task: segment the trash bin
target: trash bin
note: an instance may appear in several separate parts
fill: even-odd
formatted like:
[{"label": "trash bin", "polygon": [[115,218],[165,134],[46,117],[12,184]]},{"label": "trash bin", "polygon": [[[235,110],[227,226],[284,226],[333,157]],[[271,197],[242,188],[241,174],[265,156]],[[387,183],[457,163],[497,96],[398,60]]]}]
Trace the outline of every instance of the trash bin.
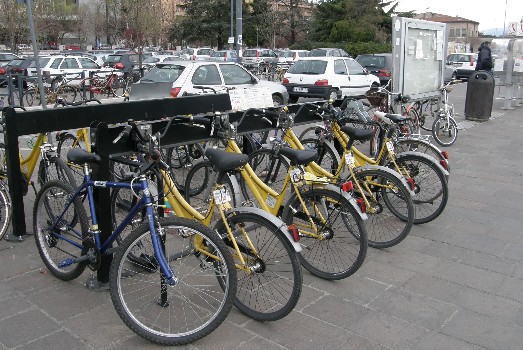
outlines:
[{"label": "trash bin", "polygon": [[465,117],[467,120],[480,121],[486,121],[490,118],[492,109],[495,85],[495,81],[492,72],[482,71],[475,71],[469,76],[467,86],[465,106]]}]

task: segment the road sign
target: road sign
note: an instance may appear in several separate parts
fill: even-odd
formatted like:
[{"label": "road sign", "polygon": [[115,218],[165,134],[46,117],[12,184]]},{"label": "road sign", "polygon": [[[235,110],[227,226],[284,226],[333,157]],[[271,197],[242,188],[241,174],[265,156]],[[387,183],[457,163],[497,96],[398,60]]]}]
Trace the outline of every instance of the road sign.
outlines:
[{"label": "road sign", "polygon": [[229,37],[228,40],[229,45],[230,44],[234,44],[234,37]]},{"label": "road sign", "polygon": [[238,35],[238,45],[243,45],[242,40],[242,35]]}]

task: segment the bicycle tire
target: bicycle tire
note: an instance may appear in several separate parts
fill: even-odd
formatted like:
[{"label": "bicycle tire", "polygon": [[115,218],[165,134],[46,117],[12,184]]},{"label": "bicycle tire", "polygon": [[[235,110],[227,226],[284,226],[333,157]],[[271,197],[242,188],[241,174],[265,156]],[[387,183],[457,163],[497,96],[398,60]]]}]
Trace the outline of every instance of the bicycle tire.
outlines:
[{"label": "bicycle tire", "polygon": [[317,160],[315,161],[318,165],[332,174],[336,174],[338,169],[340,160],[340,156],[338,152],[335,148],[331,143],[325,141],[321,142],[317,139],[310,138],[301,140],[304,149],[316,150],[318,154]]},{"label": "bicycle tire", "polygon": [[433,107],[438,103],[438,99],[431,99],[429,100],[423,101],[419,103],[419,107],[417,110],[419,117],[420,122],[420,126],[423,130],[431,132],[432,130],[432,124],[434,123],[427,122],[427,118],[428,116],[433,117],[437,110]]},{"label": "bicycle tire", "polygon": [[357,271],[362,265],[366,255],[368,242],[366,230],[362,218],[347,199],[340,193],[328,189],[314,188],[299,193],[312,217],[309,217],[303,209],[301,202],[296,195],[291,198],[283,210],[282,219],[288,225],[294,224],[298,227],[310,227],[309,218],[317,224],[321,223],[321,217],[325,218],[326,223],[321,227],[322,239],[307,236],[301,233],[299,242],[304,249],[298,253],[302,266],[315,276],[328,280],[337,280],[349,277]]},{"label": "bicycle tire", "polygon": [[[425,154],[432,157],[441,163],[444,169],[450,172],[450,165],[447,159],[443,155],[440,149],[431,143],[427,141],[419,139],[413,138],[406,138],[404,139],[396,140],[394,144],[394,148],[395,152],[399,154],[404,152],[413,151]],[[448,183],[449,176],[446,176],[447,181]]]},{"label": "bicycle tire", "polygon": [[26,106],[40,105],[41,104],[39,92],[37,89],[29,89],[31,90],[26,90],[23,95],[23,101],[25,102]]},{"label": "bicycle tire", "polygon": [[77,188],[77,184],[74,176],[70,169],[60,157],[52,155],[48,155],[48,160],[42,159],[40,162],[38,173],[38,183],[42,186],[46,183],[53,180],[57,180],[69,183],[73,188]]},{"label": "bicycle tire", "polygon": [[[448,186],[444,173],[435,159],[426,155],[415,152],[409,152],[405,153],[400,153],[396,155],[396,162],[402,171],[402,175],[408,174],[414,181],[414,189],[415,195],[412,200],[415,207],[415,215],[414,224],[423,224],[434,220],[442,213],[446,206],[449,193]],[[393,167],[389,161],[385,166]]]},{"label": "bicycle tire", "polygon": [[[195,221],[181,218],[172,218],[159,220],[164,243],[165,257],[176,255],[176,259],[167,259],[178,280],[176,285],[170,286],[164,281],[155,256],[148,224],[143,224],[126,238],[113,258],[110,271],[110,293],[113,304],[118,314],[123,321],[133,332],[150,341],[165,345],[181,345],[193,342],[209,334],[223,322],[231,309],[236,289],[237,278],[233,260],[222,240],[209,229]],[[208,257],[195,247],[204,249],[218,258]],[[144,264],[137,264],[132,257],[139,255],[143,260]],[[158,299],[163,293],[165,298],[164,302]],[[185,254],[177,254],[179,249]]]},{"label": "bicycle tire", "polygon": [[313,138],[318,135],[321,131],[321,129],[325,129],[323,127],[319,125],[315,125],[315,126],[308,127],[302,131],[298,137],[298,138],[300,141],[304,139]]},{"label": "bicycle tire", "polygon": [[57,152],[59,156],[66,164],[70,169],[74,177],[76,183],[79,184],[83,183],[84,178],[83,169],[82,165],[75,164],[68,161],[67,156],[68,151],[73,148],[77,148],[86,149],[85,144],[83,147],[81,142],[78,141],[77,137],[69,133],[64,133],[66,134],[61,134],[58,144],[57,148]]},{"label": "bicycle tire", "polygon": [[12,211],[11,208],[11,202],[7,187],[5,186],[3,182],[0,182],[0,241],[5,236],[7,232],[11,222]]},{"label": "bicycle tire", "polygon": [[57,97],[61,97],[66,103],[71,104],[75,102],[77,97],[79,94],[78,88],[74,86],[70,85],[61,85],[54,91],[56,91],[56,95]]},{"label": "bicycle tire", "polygon": [[[212,193],[210,187],[214,186],[216,184],[209,181],[214,171],[212,165],[209,161],[202,161],[194,166],[187,175],[183,195],[186,201],[196,210],[204,216],[207,214]],[[233,208],[239,205],[239,199],[235,193],[235,189],[231,179],[229,173],[224,173],[221,177],[216,179],[216,182],[225,186],[231,196],[231,204]],[[203,196],[208,193],[208,198]]]},{"label": "bicycle tire", "polygon": [[[298,258],[293,246],[279,228],[268,219],[253,213],[247,213],[231,212],[227,217],[227,221],[240,248],[242,256],[252,269],[249,273],[242,269],[237,270],[238,278],[237,290],[234,304],[242,313],[258,321],[274,321],[282,318],[290,313],[297,304],[302,288],[302,274]],[[236,252],[228,238],[228,233],[222,220],[219,220],[213,229],[225,240],[237,262]],[[257,257],[253,254],[241,232],[242,228],[248,231],[248,237],[257,251]]]},{"label": "bicycle tire", "polygon": [[[388,248],[396,245],[405,239],[411,230],[415,216],[415,211],[411,196],[408,190],[398,175],[395,175],[390,171],[383,170],[377,167],[366,167],[355,169],[355,178],[349,177],[349,180],[357,181],[364,193],[361,193],[358,186],[354,184],[353,195],[356,199],[365,197],[369,202],[371,208],[368,208],[366,213],[368,218],[365,222],[365,226],[367,231],[368,245],[374,248]],[[371,209],[377,210],[374,213]]]},{"label": "bicycle tire", "polygon": [[379,146],[381,142],[380,139],[380,128],[377,126],[373,126],[372,129],[372,136],[370,140],[369,141],[369,153],[371,157],[376,157],[379,153]]},{"label": "bicycle tire", "polygon": [[204,160],[204,148],[199,144],[192,144],[194,145],[175,146],[162,151],[166,156],[166,161],[170,168],[171,178],[174,182],[178,190],[182,192],[185,190],[185,183],[189,172],[194,165]]},{"label": "bicycle tire", "polygon": [[452,117],[448,117],[448,124],[447,121],[447,116],[441,115],[434,120],[432,127],[432,134],[436,142],[440,145],[444,147],[448,147],[454,144],[457,139],[458,133],[458,129],[457,124]]},{"label": "bicycle tire", "polygon": [[[38,193],[35,202],[33,212],[33,227],[36,244],[40,255],[44,263],[53,275],[64,281],[72,280],[81,275],[87,266],[87,262],[82,262],[63,267],[58,265],[69,258],[76,258],[87,253],[83,245],[88,236],[89,225],[87,215],[79,197],[74,198],[72,203],[62,217],[60,223],[56,223],[57,217],[62,214],[75,192],[71,185],[60,181],[50,181],[45,184]],[[50,230],[56,224],[61,226],[52,235]],[[83,247],[81,249],[65,240],[70,240]]]}]

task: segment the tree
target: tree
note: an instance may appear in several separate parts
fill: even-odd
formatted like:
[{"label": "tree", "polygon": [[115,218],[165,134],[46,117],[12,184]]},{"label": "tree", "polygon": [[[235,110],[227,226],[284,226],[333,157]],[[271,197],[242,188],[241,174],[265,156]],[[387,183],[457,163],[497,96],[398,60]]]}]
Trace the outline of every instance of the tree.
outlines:
[{"label": "tree", "polygon": [[288,44],[288,46],[294,45],[304,34],[308,29],[308,23],[305,19],[303,5],[307,4],[308,0],[274,0],[275,6],[279,8],[277,12],[279,19],[277,23],[281,26],[280,33],[282,37]]},{"label": "tree", "polygon": [[24,43],[28,42],[28,31],[26,11],[25,5],[19,4],[11,0],[0,0],[0,13],[2,13],[2,20],[0,24],[0,37],[3,42],[7,42],[14,52],[18,43]]},{"label": "tree", "polygon": [[220,50],[227,41],[227,37],[229,36],[230,26],[229,20],[230,16],[230,0],[193,0],[188,2],[186,7],[185,16],[180,22],[172,26],[170,32],[170,37],[172,41],[178,41],[185,40],[202,45],[217,46]]}]

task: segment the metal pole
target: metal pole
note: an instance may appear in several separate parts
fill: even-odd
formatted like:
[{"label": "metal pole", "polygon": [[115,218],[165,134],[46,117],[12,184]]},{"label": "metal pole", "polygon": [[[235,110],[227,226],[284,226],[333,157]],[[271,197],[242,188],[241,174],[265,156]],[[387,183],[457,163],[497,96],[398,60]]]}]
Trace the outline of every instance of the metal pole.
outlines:
[{"label": "metal pole", "polygon": [[37,82],[40,95],[41,104],[43,109],[47,109],[47,101],[43,87],[43,82],[42,78],[41,69],[38,58],[38,48],[35,31],[32,12],[32,5],[31,0],[25,0],[27,9],[28,22],[31,39],[33,47],[33,51],[35,62],[35,66],[37,74]]},{"label": "metal pole", "polygon": [[508,0],[506,0],[505,7],[504,21],[503,32],[503,37],[505,37],[506,33],[506,22],[507,6]]},{"label": "metal pole", "polygon": [[236,0],[236,29],[237,57],[238,63],[241,63],[242,47],[243,44],[242,39],[242,16],[243,18],[242,9],[242,0]]},{"label": "metal pole", "polygon": [[234,37],[234,0],[230,0],[230,4],[231,8],[230,13],[230,37]]}]

